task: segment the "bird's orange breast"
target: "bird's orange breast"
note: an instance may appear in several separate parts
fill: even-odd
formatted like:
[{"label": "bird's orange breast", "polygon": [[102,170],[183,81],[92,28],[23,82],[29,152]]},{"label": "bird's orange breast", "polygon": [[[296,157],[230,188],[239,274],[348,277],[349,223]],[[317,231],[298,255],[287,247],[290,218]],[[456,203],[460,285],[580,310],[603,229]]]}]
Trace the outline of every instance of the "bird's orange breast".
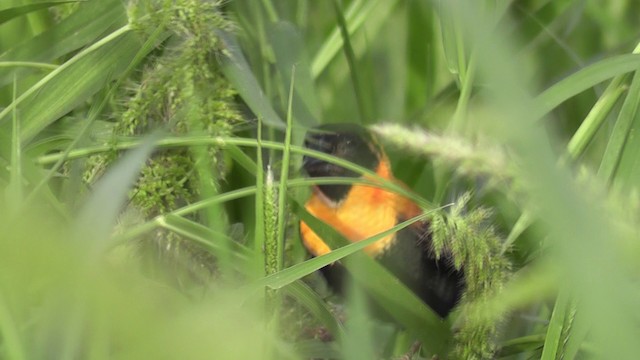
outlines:
[{"label": "bird's orange breast", "polygon": [[[332,204],[325,199],[318,188],[314,189],[314,193],[305,206],[308,212],[333,227],[351,242],[357,242],[374,236],[393,227],[398,223],[398,219],[411,217],[419,214],[419,209],[414,203],[402,196],[374,186],[354,184],[343,201],[338,204]],[[305,223],[301,222],[301,233],[304,246],[315,256],[320,256],[331,251],[328,245]],[[395,235],[391,234],[366,247],[365,250],[369,255],[374,256],[383,252],[395,241]],[[382,177],[393,180],[390,170],[386,161],[382,161],[376,171]]]}]

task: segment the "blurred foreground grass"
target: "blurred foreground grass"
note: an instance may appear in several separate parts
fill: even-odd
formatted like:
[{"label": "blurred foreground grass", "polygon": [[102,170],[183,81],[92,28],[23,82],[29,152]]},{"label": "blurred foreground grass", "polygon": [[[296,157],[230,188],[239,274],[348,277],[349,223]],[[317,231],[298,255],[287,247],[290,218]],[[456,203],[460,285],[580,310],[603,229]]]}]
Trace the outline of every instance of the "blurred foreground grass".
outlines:
[{"label": "blurred foreground grass", "polygon": [[[634,1],[530,0],[504,1],[270,1],[138,0],[62,1],[4,0],[0,6],[0,250],[0,357],[10,359],[63,358],[389,358],[406,354],[416,338],[423,343],[415,357],[542,359],[635,359],[640,351],[636,338],[640,327],[638,280],[639,145],[636,134],[640,121],[640,4]],[[456,224],[448,238],[467,268],[474,268],[482,291],[469,295],[454,314],[443,322],[380,268],[356,251],[365,243],[346,246],[328,256],[309,260],[298,239],[297,220],[307,216],[301,207],[312,183],[299,173],[303,135],[309,127],[332,121],[371,125],[389,151],[396,175],[410,186],[413,198],[443,224]],[[354,288],[342,312],[313,271],[343,257],[362,284]],[[381,323],[368,316],[363,291],[394,316],[396,323]],[[504,260],[512,264],[510,273],[491,273],[488,265]],[[496,250],[481,236],[491,233],[504,238]],[[321,224],[315,225],[337,244],[345,241]],[[453,212],[448,204],[467,200]],[[341,159],[326,159],[350,167]]]}]

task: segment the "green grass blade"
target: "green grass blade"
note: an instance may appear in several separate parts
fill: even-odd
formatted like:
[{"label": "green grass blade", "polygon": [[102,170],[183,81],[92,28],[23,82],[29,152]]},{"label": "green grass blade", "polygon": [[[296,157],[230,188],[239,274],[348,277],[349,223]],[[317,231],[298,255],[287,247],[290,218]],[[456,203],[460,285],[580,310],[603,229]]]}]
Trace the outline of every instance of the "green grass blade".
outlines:
[{"label": "green grass blade", "polygon": [[[620,170],[627,173],[622,176],[628,176],[635,166],[634,163],[636,159],[625,156],[628,153],[635,155],[637,147],[635,149],[630,146],[637,145],[635,140],[628,144],[627,141],[635,139],[635,136],[630,136],[631,130],[637,128],[640,117],[639,111],[640,101],[640,71],[636,71],[630,86],[629,91],[620,111],[618,118],[615,124],[601,163],[598,174],[601,178],[608,182],[612,181],[618,170],[620,165]],[[624,167],[621,162],[624,156],[625,161]]]},{"label": "green grass blade", "polygon": [[79,0],[72,0],[70,1],[56,1],[38,2],[31,4],[16,6],[8,7],[0,5],[0,25],[17,17],[28,14],[35,11],[52,7],[58,5],[66,4],[68,3],[79,2]]},{"label": "green grass blade", "polygon": [[259,267],[260,271],[256,274],[260,277],[264,277],[268,271],[264,252],[266,248],[265,245],[266,240],[265,223],[265,179],[263,159],[262,142],[262,123],[261,118],[258,118],[257,133],[256,160],[255,168],[256,182],[255,209],[255,216],[254,239],[253,248],[256,255],[256,260],[261,266]]},{"label": "green grass blade", "polygon": [[[627,89],[623,84],[627,75],[620,75],[615,77],[607,87],[578,129],[572,137],[567,146],[568,151],[571,157],[575,159],[583,153],[586,147],[593,138],[598,129],[599,129],[621,96]],[[633,54],[640,54],[640,44],[634,49]]]},{"label": "green grass blade", "polygon": [[275,22],[279,21],[279,17],[275,8],[271,0],[262,0],[262,3],[268,15],[269,19],[271,22]]},{"label": "green grass blade", "polygon": [[28,139],[34,136],[47,126],[72,109],[103,87],[106,82],[111,80],[125,70],[137,53],[141,46],[139,39],[131,32],[129,27],[125,26],[78,54],[49,74],[25,92],[0,113],[0,126],[5,122],[9,112],[16,108],[20,109],[23,119],[21,130],[21,139]]},{"label": "green grass blade", "polygon": [[[377,182],[377,186],[405,196],[411,199],[420,206],[430,210],[434,209],[434,205],[423,197],[394,182],[388,180],[381,177],[371,170],[355,164],[338,157],[329,155],[325,153],[308,149],[300,146],[290,145],[290,151],[299,155],[306,155],[326,161],[354,171],[359,174],[365,175]],[[194,135],[187,137],[167,137],[160,140],[156,143],[158,148],[169,148],[186,146],[209,145],[224,147],[230,145],[253,147],[257,146],[257,141],[253,139],[234,137],[214,137]],[[135,147],[140,144],[139,140],[122,139],[113,145],[102,145],[73,150],[65,157],[70,160],[115,150],[125,150]],[[56,162],[61,158],[61,154],[42,155],[36,159],[36,163],[41,165]],[[279,150],[284,150],[283,144],[277,142],[267,141],[262,141],[261,146],[265,148]]]},{"label": "green grass blade", "polygon": [[585,322],[585,318],[578,308],[573,318],[572,329],[571,334],[566,341],[563,348],[563,360],[572,360],[577,358],[579,352],[584,349],[585,340],[588,336],[589,330],[588,324]]},{"label": "green grass blade", "polygon": [[627,54],[607,58],[590,65],[564,78],[545,90],[534,99],[534,106],[536,110],[533,116],[537,119],[541,118],[565,101],[570,98],[600,83],[616,76],[636,70],[640,65],[640,55],[634,54]]},{"label": "green grass blade", "polygon": [[289,177],[291,153],[291,146],[293,126],[293,100],[295,77],[295,66],[291,72],[291,81],[290,85],[287,115],[287,124],[285,132],[285,138],[282,161],[278,192],[277,219],[277,271],[283,270],[284,265],[284,250],[286,223],[287,216],[286,213],[287,185]]},{"label": "green grass blade", "polygon": [[577,159],[585,150],[587,146],[593,138],[598,130],[602,125],[622,95],[627,89],[622,84],[624,77],[619,76],[613,79],[591,110],[567,145],[567,151],[573,159]]},{"label": "green grass blade", "polygon": [[500,358],[525,353],[532,352],[538,350],[543,346],[545,338],[545,334],[536,334],[534,335],[528,335],[521,337],[516,338],[506,341],[502,344],[501,349],[499,353]]},{"label": "green grass blade", "polygon": [[[11,143],[12,147],[11,152],[11,178],[8,190],[9,190],[9,195],[11,199],[10,203],[15,207],[14,210],[19,208],[22,201],[22,184],[23,180],[22,171],[22,143],[20,140],[20,122],[18,116],[17,110],[12,111],[12,136]],[[13,94],[13,101],[15,101],[17,94],[17,79],[14,79]]]},{"label": "green grass blade", "polygon": [[532,224],[533,220],[532,214],[529,212],[523,212],[520,216],[512,228],[504,243],[501,251],[503,254],[509,250],[510,248],[516,241],[523,232]]},{"label": "green grass blade", "polygon": [[356,57],[352,46],[347,24],[338,0],[333,0],[333,5],[338,25],[342,39],[344,53],[346,58],[353,87],[359,112],[360,123],[368,123],[372,121],[372,117],[370,113],[371,106],[368,101],[368,97],[364,94],[364,90],[359,79],[359,69],[356,63]]},{"label": "green grass blade", "polygon": [[22,61],[0,61],[0,68],[10,68],[14,67],[19,68],[31,68],[41,70],[54,70],[59,66],[53,64],[36,62]]},{"label": "green grass blade", "polygon": [[[126,14],[119,0],[104,0],[88,2],[80,5],[77,11],[38,35],[20,43],[0,55],[0,61],[50,62],[73,51],[89,45],[93,41],[115,26],[121,27],[125,25],[127,21]],[[10,82],[15,71],[0,72],[0,86]],[[56,46],[49,46],[54,42]]]},{"label": "green grass blade", "polygon": [[555,360],[559,358],[558,351],[561,345],[561,337],[563,333],[563,328],[570,300],[567,291],[561,290],[554,307],[550,322],[548,326],[547,333],[545,337],[541,360]]},{"label": "green grass blade", "polygon": [[26,350],[21,339],[21,332],[18,326],[19,326],[13,318],[13,315],[8,303],[2,293],[0,295],[0,335],[3,340],[3,345],[0,354],[4,354],[8,359],[19,360],[23,360],[27,359]]}]

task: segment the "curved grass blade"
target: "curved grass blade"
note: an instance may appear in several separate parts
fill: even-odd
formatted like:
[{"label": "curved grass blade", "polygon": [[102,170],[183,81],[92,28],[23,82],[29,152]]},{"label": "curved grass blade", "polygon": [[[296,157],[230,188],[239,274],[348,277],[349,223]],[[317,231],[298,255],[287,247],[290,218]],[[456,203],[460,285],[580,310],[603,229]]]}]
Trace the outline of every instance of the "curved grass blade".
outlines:
[{"label": "curved grass blade", "polygon": [[598,174],[602,176],[607,182],[613,182],[624,186],[627,188],[632,188],[637,185],[640,178],[640,143],[636,132],[640,131],[640,69],[636,71],[633,78],[626,98],[622,106],[612,133],[606,148]]},{"label": "curved grass blade", "polygon": [[559,296],[557,297],[545,338],[544,343],[541,360],[551,360],[560,359],[558,350],[561,348],[561,339],[566,315],[570,300],[566,290],[561,290]]},{"label": "curved grass blade", "polygon": [[627,54],[608,58],[597,62],[586,67],[563,79],[545,90],[534,99],[533,107],[535,110],[532,116],[536,119],[542,118],[556,107],[568,99],[600,83],[616,76],[636,70],[640,67],[640,54]]},{"label": "curved grass blade", "polygon": [[[83,4],[73,13],[42,33],[18,44],[0,55],[0,61],[9,62],[51,62],[60,57],[89,44],[114,26],[120,27],[125,25],[127,21],[125,11],[119,0],[101,0]],[[10,82],[15,71],[8,71],[0,73],[0,86]],[[22,68],[21,74],[28,72]],[[55,46],[50,45],[55,42]]]},{"label": "curved grass blade", "polygon": [[60,5],[77,2],[81,2],[84,0],[69,0],[67,1],[50,1],[11,7],[0,8],[0,25],[17,17],[28,14],[28,13],[55,6]]},{"label": "curved grass blade", "polygon": [[5,126],[7,115],[16,108],[20,109],[23,120],[21,128],[21,139],[27,140],[37,134],[43,129],[95,93],[107,82],[124,71],[136,55],[142,44],[127,25],[114,32],[78,54],[39,81],[15,100],[0,113],[0,126]]},{"label": "curved grass blade", "polygon": [[[367,176],[378,183],[376,185],[399,194],[409,197],[420,206],[427,209],[434,209],[434,205],[419,195],[395,183],[381,177],[371,170],[347,161],[341,158],[317,151],[312,150],[299,146],[291,145],[290,150],[296,154],[309,156],[326,161]],[[203,145],[210,145],[224,147],[231,145],[253,147],[257,146],[257,142],[255,139],[232,137],[189,136],[191,137],[167,137],[157,142],[157,147],[162,148]],[[66,156],[67,159],[73,159],[80,158],[109,151],[130,149],[138,145],[140,141],[136,139],[121,139],[114,145],[99,145],[71,151]],[[42,155],[35,160],[37,164],[47,164],[60,160],[61,154]],[[284,148],[283,144],[271,141],[262,141],[261,146],[268,149],[283,150]]]}]

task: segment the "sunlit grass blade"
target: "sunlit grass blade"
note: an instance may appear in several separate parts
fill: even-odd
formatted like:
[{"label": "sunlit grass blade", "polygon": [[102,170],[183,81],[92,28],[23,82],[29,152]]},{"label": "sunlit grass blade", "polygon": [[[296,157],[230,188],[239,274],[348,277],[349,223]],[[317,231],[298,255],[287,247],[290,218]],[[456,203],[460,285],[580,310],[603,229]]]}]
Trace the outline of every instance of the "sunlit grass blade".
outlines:
[{"label": "sunlit grass blade", "polygon": [[[627,75],[618,75],[612,80],[591,110],[578,129],[572,137],[567,146],[568,151],[570,155],[574,159],[581,155],[598,130],[600,128],[618,100],[628,89],[624,84]],[[634,49],[633,54],[638,54],[640,51],[640,44]]]},{"label": "sunlit grass blade", "polygon": [[[619,163],[616,169],[614,183],[619,184],[627,188],[631,188],[638,185],[640,178],[640,164],[639,160],[640,152],[640,143],[636,135],[640,128],[640,70],[638,70],[632,81],[627,98],[620,111],[618,119],[616,123],[621,123],[621,128],[625,127],[624,122],[631,121],[628,128],[628,134],[624,143],[624,147],[620,154]],[[614,134],[612,134],[612,142],[618,139],[615,132],[620,129],[614,129]],[[605,168],[603,175],[607,173]]]},{"label": "sunlit grass blade", "polygon": [[87,1],[85,0],[70,0],[66,1],[49,1],[35,2],[31,4],[27,4],[18,6],[15,5],[7,7],[7,5],[0,5],[0,25],[16,17],[28,14],[29,13],[43,9],[49,8],[53,6],[76,2]]},{"label": "sunlit grass blade", "polygon": [[529,212],[523,212],[520,216],[516,222],[511,229],[503,245],[502,250],[503,254],[508,251],[522,234],[533,222],[533,215]]},{"label": "sunlit grass blade", "polygon": [[571,333],[563,347],[563,359],[571,360],[578,358],[579,352],[589,348],[585,344],[589,331],[589,324],[585,323],[585,318],[580,309],[576,309],[572,323],[572,328]]},{"label": "sunlit grass blade", "polygon": [[284,245],[286,238],[285,234],[287,214],[286,215],[288,183],[291,159],[291,147],[293,127],[293,101],[295,78],[295,66],[291,71],[291,78],[288,102],[287,118],[281,169],[279,182],[277,204],[277,271],[283,270],[284,264]]},{"label": "sunlit grass blade", "polygon": [[[97,2],[93,1],[85,4],[81,4],[73,14],[39,34],[9,49],[0,55],[0,61],[51,62],[60,57],[89,44],[113,26],[124,26],[127,20],[124,9],[118,0],[104,0]],[[0,72],[0,85],[10,82],[14,71]],[[56,46],[50,46],[54,41]]]},{"label": "sunlit grass blade", "polygon": [[[10,202],[16,211],[20,206],[22,201],[23,182],[22,173],[22,143],[20,140],[20,123],[17,110],[12,111],[12,135],[11,142],[12,146],[11,151],[11,180],[8,188],[9,192]],[[13,101],[15,101],[17,94],[17,78],[14,79],[13,94]]]},{"label": "sunlit grass blade", "polygon": [[567,291],[561,290],[554,307],[550,322],[549,323],[542,353],[541,360],[554,360],[560,358],[561,339],[563,332],[563,328],[570,300]]},{"label": "sunlit grass blade", "polygon": [[[268,271],[264,252],[266,239],[265,224],[265,215],[266,211],[265,204],[265,167],[263,163],[263,153],[261,144],[262,140],[262,130],[263,124],[259,117],[257,127],[257,132],[256,161],[253,165],[255,173],[256,182],[255,205],[255,223],[254,230],[253,249],[256,255],[256,260],[260,265],[256,276],[264,277]],[[252,159],[247,159],[252,163]]]},{"label": "sunlit grass blade", "polygon": [[4,354],[8,358],[18,360],[23,360],[27,359],[26,352],[21,339],[21,331],[13,318],[12,313],[5,298],[0,293],[0,335],[2,336],[3,342],[2,350],[0,350],[0,354]]},{"label": "sunlit grass blade", "polygon": [[37,134],[44,128],[75,107],[87,98],[99,90],[108,81],[113,79],[126,69],[142,45],[136,35],[132,33],[130,27],[126,26],[114,32],[78,54],[55,70],[50,73],[21,95],[0,113],[0,125],[5,122],[8,114],[16,108],[20,109],[23,117],[23,123],[21,129],[21,139],[29,139]]},{"label": "sunlit grass blade", "polygon": [[606,58],[588,66],[564,78],[545,90],[535,98],[533,106],[536,110],[533,116],[537,119],[541,118],[565,101],[570,98],[600,83],[616,76],[636,70],[640,65],[640,55],[632,54],[627,54]]},{"label": "sunlit grass blade", "polygon": [[633,78],[628,93],[621,109],[605,151],[598,171],[598,175],[607,182],[611,182],[616,176],[616,180],[622,180],[621,183],[627,183],[631,179],[618,178],[617,173],[619,169],[623,171],[629,171],[636,159],[632,156],[630,164],[628,158],[623,168],[621,162],[628,150],[635,156],[636,149],[630,147],[633,145],[626,143],[635,137],[630,136],[632,128],[637,127],[640,117],[640,70],[637,70]]},{"label": "sunlit grass blade", "polygon": [[620,76],[613,79],[591,110],[567,145],[567,150],[572,158],[577,159],[585,150],[588,145],[613,109],[613,108],[620,98],[627,90],[623,83],[623,77]]}]

